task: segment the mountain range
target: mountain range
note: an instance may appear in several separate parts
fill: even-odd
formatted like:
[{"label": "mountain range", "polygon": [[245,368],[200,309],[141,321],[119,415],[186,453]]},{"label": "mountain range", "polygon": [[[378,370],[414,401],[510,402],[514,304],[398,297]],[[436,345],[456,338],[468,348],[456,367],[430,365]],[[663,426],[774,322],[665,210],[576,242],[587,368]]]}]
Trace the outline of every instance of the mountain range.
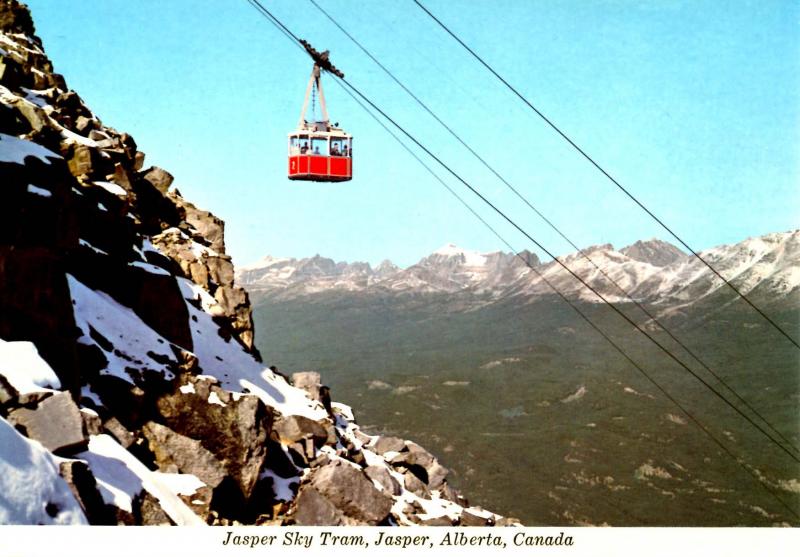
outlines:
[{"label": "mountain range", "polygon": [[[327,292],[376,293],[388,295],[431,293],[463,295],[479,304],[516,297],[533,298],[553,293],[543,278],[564,293],[591,302],[602,301],[554,261],[542,263],[535,254],[527,251],[516,254],[499,252],[479,253],[448,244],[403,270],[387,259],[375,268],[364,262],[337,262],[319,255],[303,259],[266,257],[256,263],[237,269],[237,281],[255,295],[285,300]],[[664,307],[697,303],[717,292],[725,283],[702,261],[661,240],[652,239],[638,242],[618,250],[609,244],[594,246],[560,257],[559,261],[611,301],[624,301],[628,292],[635,300],[651,302]],[[796,262],[800,259],[800,230],[746,239],[736,244],[720,246],[703,251],[699,255],[745,294],[754,290],[767,291],[776,298],[788,296],[800,283]]]},{"label": "mountain range", "polygon": [[[693,377],[553,261],[542,262],[533,254],[479,253],[447,245],[403,270],[386,260],[375,269],[366,263],[340,263],[318,255],[309,259],[268,258],[239,270],[237,280],[252,296],[257,345],[283,367],[307,366],[323,371],[333,389],[358,403],[360,419],[367,431],[392,435],[415,435],[441,455],[456,483],[489,505],[526,523],[642,525],[773,525],[782,512],[767,490],[712,444],[702,429],[630,364],[632,360],[750,467],[769,477],[769,487],[796,508],[800,501],[797,466]],[[604,275],[615,280],[794,444],[800,443],[797,415],[800,390],[797,351],[698,259],[660,240],[647,240],[617,250],[607,244],[558,258],[715,388],[723,387],[626,298]],[[698,254],[796,339],[800,322],[800,230],[763,235]],[[549,289],[543,275],[631,358],[627,360]]]}]

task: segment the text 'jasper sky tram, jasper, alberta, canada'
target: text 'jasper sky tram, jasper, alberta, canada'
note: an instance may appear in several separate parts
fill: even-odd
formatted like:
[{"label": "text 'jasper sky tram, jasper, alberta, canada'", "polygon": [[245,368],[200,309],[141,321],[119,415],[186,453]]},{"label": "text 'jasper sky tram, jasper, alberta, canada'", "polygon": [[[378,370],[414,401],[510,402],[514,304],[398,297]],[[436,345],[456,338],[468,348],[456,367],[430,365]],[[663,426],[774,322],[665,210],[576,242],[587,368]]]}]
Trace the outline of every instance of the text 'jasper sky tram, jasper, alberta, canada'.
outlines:
[{"label": "text 'jasper sky tram, jasper, alberta, canada'", "polygon": [[[331,125],[328,115],[321,80],[322,69],[342,78],[345,75],[330,63],[327,51],[320,53],[305,41],[301,42],[315,62],[310,76],[300,117],[296,130],[288,134],[289,157],[288,162],[288,179],[293,180],[329,182],[348,181],[352,179],[352,136],[338,127],[338,123]],[[322,120],[313,119],[315,100],[318,95]],[[310,98],[312,103],[312,122],[306,121],[306,113]]]}]

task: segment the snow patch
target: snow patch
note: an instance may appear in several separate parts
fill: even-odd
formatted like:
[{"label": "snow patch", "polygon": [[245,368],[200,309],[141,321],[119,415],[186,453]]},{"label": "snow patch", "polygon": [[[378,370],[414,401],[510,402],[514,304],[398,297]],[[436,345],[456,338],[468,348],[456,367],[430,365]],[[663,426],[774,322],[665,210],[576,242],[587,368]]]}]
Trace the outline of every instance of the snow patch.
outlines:
[{"label": "snow patch", "polygon": [[486,255],[476,252],[462,249],[451,243],[444,246],[433,252],[433,254],[448,257],[463,257],[465,266],[476,267],[480,267],[485,266],[487,258]]},{"label": "snow patch", "polygon": [[25,438],[6,421],[0,417],[0,524],[19,524],[23,525],[44,524],[89,524],[69,487],[59,474],[59,459],[43,448],[40,443]]},{"label": "snow patch", "polygon": [[0,133],[0,162],[8,162],[15,164],[24,165],[26,157],[33,157],[50,166],[52,159],[62,159],[61,156],[33,142],[2,133]]},{"label": "snow patch", "polygon": [[585,396],[588,391],[585,386],[581,385],[576,391],[568,396],[561,400],[562,403],[570,403],[579,400]]},{"label": "snow patch", "polygon": [[133,261],[127,265],[140,268],[152,274],[160,275],[165,276],[171,276],[169,272],[160,267],[149,263],[138,261]]},{"label": "snow patch", "polygon": [[94,246],[85,240],[81,239],[79,239],[79,245],[90,248],[91,249],[97,253],[103,255],[109,255],[108,253]]},{"label": "snow patch", "polygon": [[33,343],[25,341],[14,341],[10,342],[0,339],[0,372],[20,394],[45,391],[53,391],[61,388],[60,382],[54,371],[46,361],[42,359]]},{"label": "snow patch", "polygon": [[[172,379],[174,375],[167,365],[153,359],[153,354],[161,361],[174,361],[175,357],[170,348],[170,343],[150,328],[131,310],[121,305],[108,295],[102,292],[91,290],[68,273],[67,278],[73,300],[75,321],[84,335],[78,340],[83,344],[96,346],[103,352],[108,363],[101,373],[115,376],[132,383],[132,378],[126,368],[147,369],[161,372],[166,379]],[[91,327],[114,345],[112,350],[107,350],[90,337]]]},{"label": "snow patch", "polygon": [[[289,478],[282,478],[270,469],[264,469],[260,475],[259,479],[271,478],[275,501],[291,501],[294,497],[296,489],[300,482],[300,478],[296,476]],[[294,484],[294,490],[292,487]]]},{"label": "snow patch", "polygon": [[187,302],[186,306],[189,313],[194,350],[203,373],[218,379],[221,387],[229,391],[240,392],[244,390],[259,397],[265,404],[274,408],[285,416],[300,415],[315,420],[326,418],[327,413],[322,405],[317,402],[311,402],[304,391],[291,386],[281,377],[276,375],[261,363],[256,361],[239,343],[231,339],[225,340],[218,333],[219,329],[208,310],[217,305],[214,299],[200,287],[182,278],[178,282],[185,297],[190,300],[199,295],[204,311]]},{"label": "snow patch", "polygon": [[504,364],[517,363],[522,361],[521,358],[515,357],[508,357],[498,360],[494,360],[480,366],[480,369],[490,369],[504,365]]},{"label": "snow patch", "polygon": [[142,490],[146,490],[159,500],[160,505],[167,515],[178,525],[202,525],[206,524],[172,491],[177,487],[185,488],[191,481],[186,479],[176,480],[151,471],[107,434],[90,436],[88,450],[76,456],[88,463],[97,481],[98,487],[105,502],[132,513],[133,500]]},{"label": "snow patch", "polygon": [[53,193],[48,190],[31,184],[27,185],[27,191],[32,194],[47,198],[51,198]]},{"label": "snow patch", "polygon": [[650,460],[640,466],[634,473],[635,479],[642,480],[652,477],[663,479],[671,479],[672,475],[665,469],[660,467],[654,466]]},{"label": "snow patch", "polygon": [[117,196],[123,197],[127,197],[127,191],[119,185],[112,182],[102,181],[95,181],[94,184],[104,189],[110,193]]},{"label": "snow patch", "polygon": [[4,419],[0,417],[0,524],[11,525],[42,525],[59,524],[86,525],[88,522],[67,484],[60,476],[58,459],[43,448],[41,444],[23,437]]},{"label": "snow patch", "polygon": [[208,399],[207,400],[209,404],[215,404],[220,406],[225,407],[226,405],[219,397],[217,393],[212,391],[209,395]]}]

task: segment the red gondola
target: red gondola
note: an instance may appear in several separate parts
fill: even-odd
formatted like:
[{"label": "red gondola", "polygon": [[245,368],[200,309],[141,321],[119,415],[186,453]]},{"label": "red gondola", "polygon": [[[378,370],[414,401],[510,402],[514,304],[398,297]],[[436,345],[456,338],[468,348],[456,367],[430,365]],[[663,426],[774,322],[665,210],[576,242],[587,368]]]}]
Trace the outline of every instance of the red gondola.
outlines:
[{"label": "red gondola", "polygon": [[[328,60],[328,52],[318,53],[307,44],[307,49],[312,56],[315,62],[307,88],[299,122],[296,130],[288,134],[288,179],[293,180],[335,182],[352,180],[352,136],[336,125],[330,125],[320,78],[321,68],[344,77]],[[305,118],[309,100],[314,91],[318,94],[322,120],[308,122]]]}]

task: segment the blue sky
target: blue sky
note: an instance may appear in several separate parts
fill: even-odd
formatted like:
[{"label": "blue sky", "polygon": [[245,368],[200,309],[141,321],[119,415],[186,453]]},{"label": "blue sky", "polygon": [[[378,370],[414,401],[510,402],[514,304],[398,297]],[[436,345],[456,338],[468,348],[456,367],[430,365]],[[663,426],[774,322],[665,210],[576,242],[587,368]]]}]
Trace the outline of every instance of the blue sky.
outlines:
[{"label": "blue sky", "polygon": [[[28,0],[39,34],[56,68],[106,124],[133,135],[148,161],[172,172],[183,196],[225,219],[228,250],[241,265],[267,255],[303,257],[319,253],[338,260],[379,262],[387,257],[404,267],[448,242],[479,251],[505,250],[504,246],[403,150],[329,78],[324,83],[330,116],[354,136],[354,181],[343,184],[294,183],[286,179],[286,134],[295,127],[312,62],[244,1]],[[797,228],[800,201],[800,8],[796,2],[524,0],[460,1],[425,0],[425,4],[569,135],[694,247],[702,249],[756,235]],[[611,242],[618,247],[649,237],[670,238],[465,52],[410,1],[317,0],[334,17],[579,246]],[[349,80],[557,255],[572,250],[411,100],[307,0],[261,0],[294,32],[330,54]],[[534,247],[482,205],[444,171],[436,170],[519,249]]]}]

